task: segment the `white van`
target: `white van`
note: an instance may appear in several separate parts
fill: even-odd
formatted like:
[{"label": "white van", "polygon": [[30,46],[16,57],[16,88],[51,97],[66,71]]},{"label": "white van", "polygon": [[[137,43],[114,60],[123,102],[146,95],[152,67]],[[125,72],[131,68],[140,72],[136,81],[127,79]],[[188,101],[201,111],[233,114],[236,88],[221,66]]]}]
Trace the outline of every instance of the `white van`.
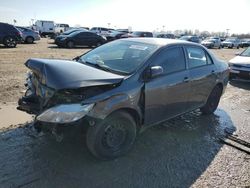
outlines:
[{"label": "white van", "polygon": [[41,36],[52,35],[56,34],[55,33],[55,28],[54,23],[55,22],[51,21],[37,20],[35,23],[35,27],[38,32],[39,32]]}]

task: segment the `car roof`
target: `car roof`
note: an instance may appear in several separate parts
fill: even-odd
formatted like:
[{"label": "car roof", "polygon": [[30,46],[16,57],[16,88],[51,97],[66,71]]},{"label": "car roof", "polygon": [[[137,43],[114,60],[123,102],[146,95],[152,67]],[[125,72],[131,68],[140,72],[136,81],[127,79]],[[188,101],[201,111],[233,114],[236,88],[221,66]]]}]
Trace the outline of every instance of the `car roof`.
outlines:
[{"label": "car roof", "polygon": [[175,39],[156,38],[145,37],[141,37],[139,38],[131,38],[121,39],[119,40],[123,40],[130,41],[139,42],[143,43],[156,45],[160,47],[162,46],[178,44],[190,44],[200,46],[202,45],[197,44],[192,42],[186,41]]}]

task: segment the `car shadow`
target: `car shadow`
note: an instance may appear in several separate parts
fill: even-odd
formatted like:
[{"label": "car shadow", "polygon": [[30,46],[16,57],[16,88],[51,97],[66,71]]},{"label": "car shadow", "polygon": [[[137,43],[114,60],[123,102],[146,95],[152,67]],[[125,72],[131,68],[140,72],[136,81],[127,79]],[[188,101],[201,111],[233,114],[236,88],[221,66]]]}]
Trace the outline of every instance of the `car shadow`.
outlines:
[{"label": "car shadow", "polygon": [[56,142],[54,138],[46,134],[37,133],[33,130],[32,125],[28,124],[23,128],[17,128],[12,130],[2,131],[0,134],[0,184],[5,187],[20,187],[27,185],[34,187],[84,187],[116,187],[190,187],[203,173],[214,159],[223,144],[218,141],[220,137],[224,136],[224,129],[235,130],[232,120],[224,110],[218,109],[214,115],[205,116],[201,115],[198,111],[189,113],[149,129],[140,134],[133,149],[127,155],[111,161],[101,161],[92,157],[88,151],[85,144],[85,137],[78,132],[72,135],[68,135],[61,143]]},{"label": "car shadow", "polygon": [[247,90],[250,90],[250,80],[248,81],[233,80],[232,79],[229,83],[231,84],[229,85],[233,85],[232,86]]}]

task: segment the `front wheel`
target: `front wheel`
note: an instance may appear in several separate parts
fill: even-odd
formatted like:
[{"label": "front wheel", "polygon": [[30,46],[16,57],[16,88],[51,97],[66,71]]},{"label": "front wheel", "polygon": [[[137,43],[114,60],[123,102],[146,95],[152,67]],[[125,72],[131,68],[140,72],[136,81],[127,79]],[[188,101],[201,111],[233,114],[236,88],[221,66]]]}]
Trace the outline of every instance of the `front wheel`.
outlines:
[{"label": "front wheel", "polygon": [[6,47],[11,48],[15,48],[17,44],[17,43],[15,39],[16,38],[14,38],[10,36],[8,38],[7,36],[4,40],[4,42],[3,42]]},{"label": "front wheel", "polygon": [[26,43],[31,44],[34,42],[34,38],[32,37],[27,37],[26,39]]},{"label": "front wheel", "polygon": [[116,158],[124,154],[130,150],[135,141],[136,135],[136,125],[135,121],[128,113],[120,111],[112,114],[101,122],[95,125],[88,128],[87,135],[87,146],[91,153],[96,157],[100,159],[107,160]]},{"label": "front wheel", "polygon": [[68,43],[67,41],[67,47],[69,48],[73,48],[74,46],[74,42],[73,41],[69,41]]},{"label": "front wheel", "polygon": [[217,87],[216,85],[210,94],[206,103],[203,107],[200,108],[201,112],[204,114],[211,114],[217,109],[220,99],[220,98],[222,94],[222,90],[220,86],[218,84]]}]

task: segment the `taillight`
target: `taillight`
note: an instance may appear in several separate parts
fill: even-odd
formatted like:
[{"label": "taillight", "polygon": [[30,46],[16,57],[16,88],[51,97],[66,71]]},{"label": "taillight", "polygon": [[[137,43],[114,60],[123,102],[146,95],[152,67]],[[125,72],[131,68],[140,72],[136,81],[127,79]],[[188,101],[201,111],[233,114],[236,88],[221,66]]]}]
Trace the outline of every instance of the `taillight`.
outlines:
[{"label": "taillight", "polygon": [[22,32],[17,32],[18,37],[19,36],[22,36]]}]

